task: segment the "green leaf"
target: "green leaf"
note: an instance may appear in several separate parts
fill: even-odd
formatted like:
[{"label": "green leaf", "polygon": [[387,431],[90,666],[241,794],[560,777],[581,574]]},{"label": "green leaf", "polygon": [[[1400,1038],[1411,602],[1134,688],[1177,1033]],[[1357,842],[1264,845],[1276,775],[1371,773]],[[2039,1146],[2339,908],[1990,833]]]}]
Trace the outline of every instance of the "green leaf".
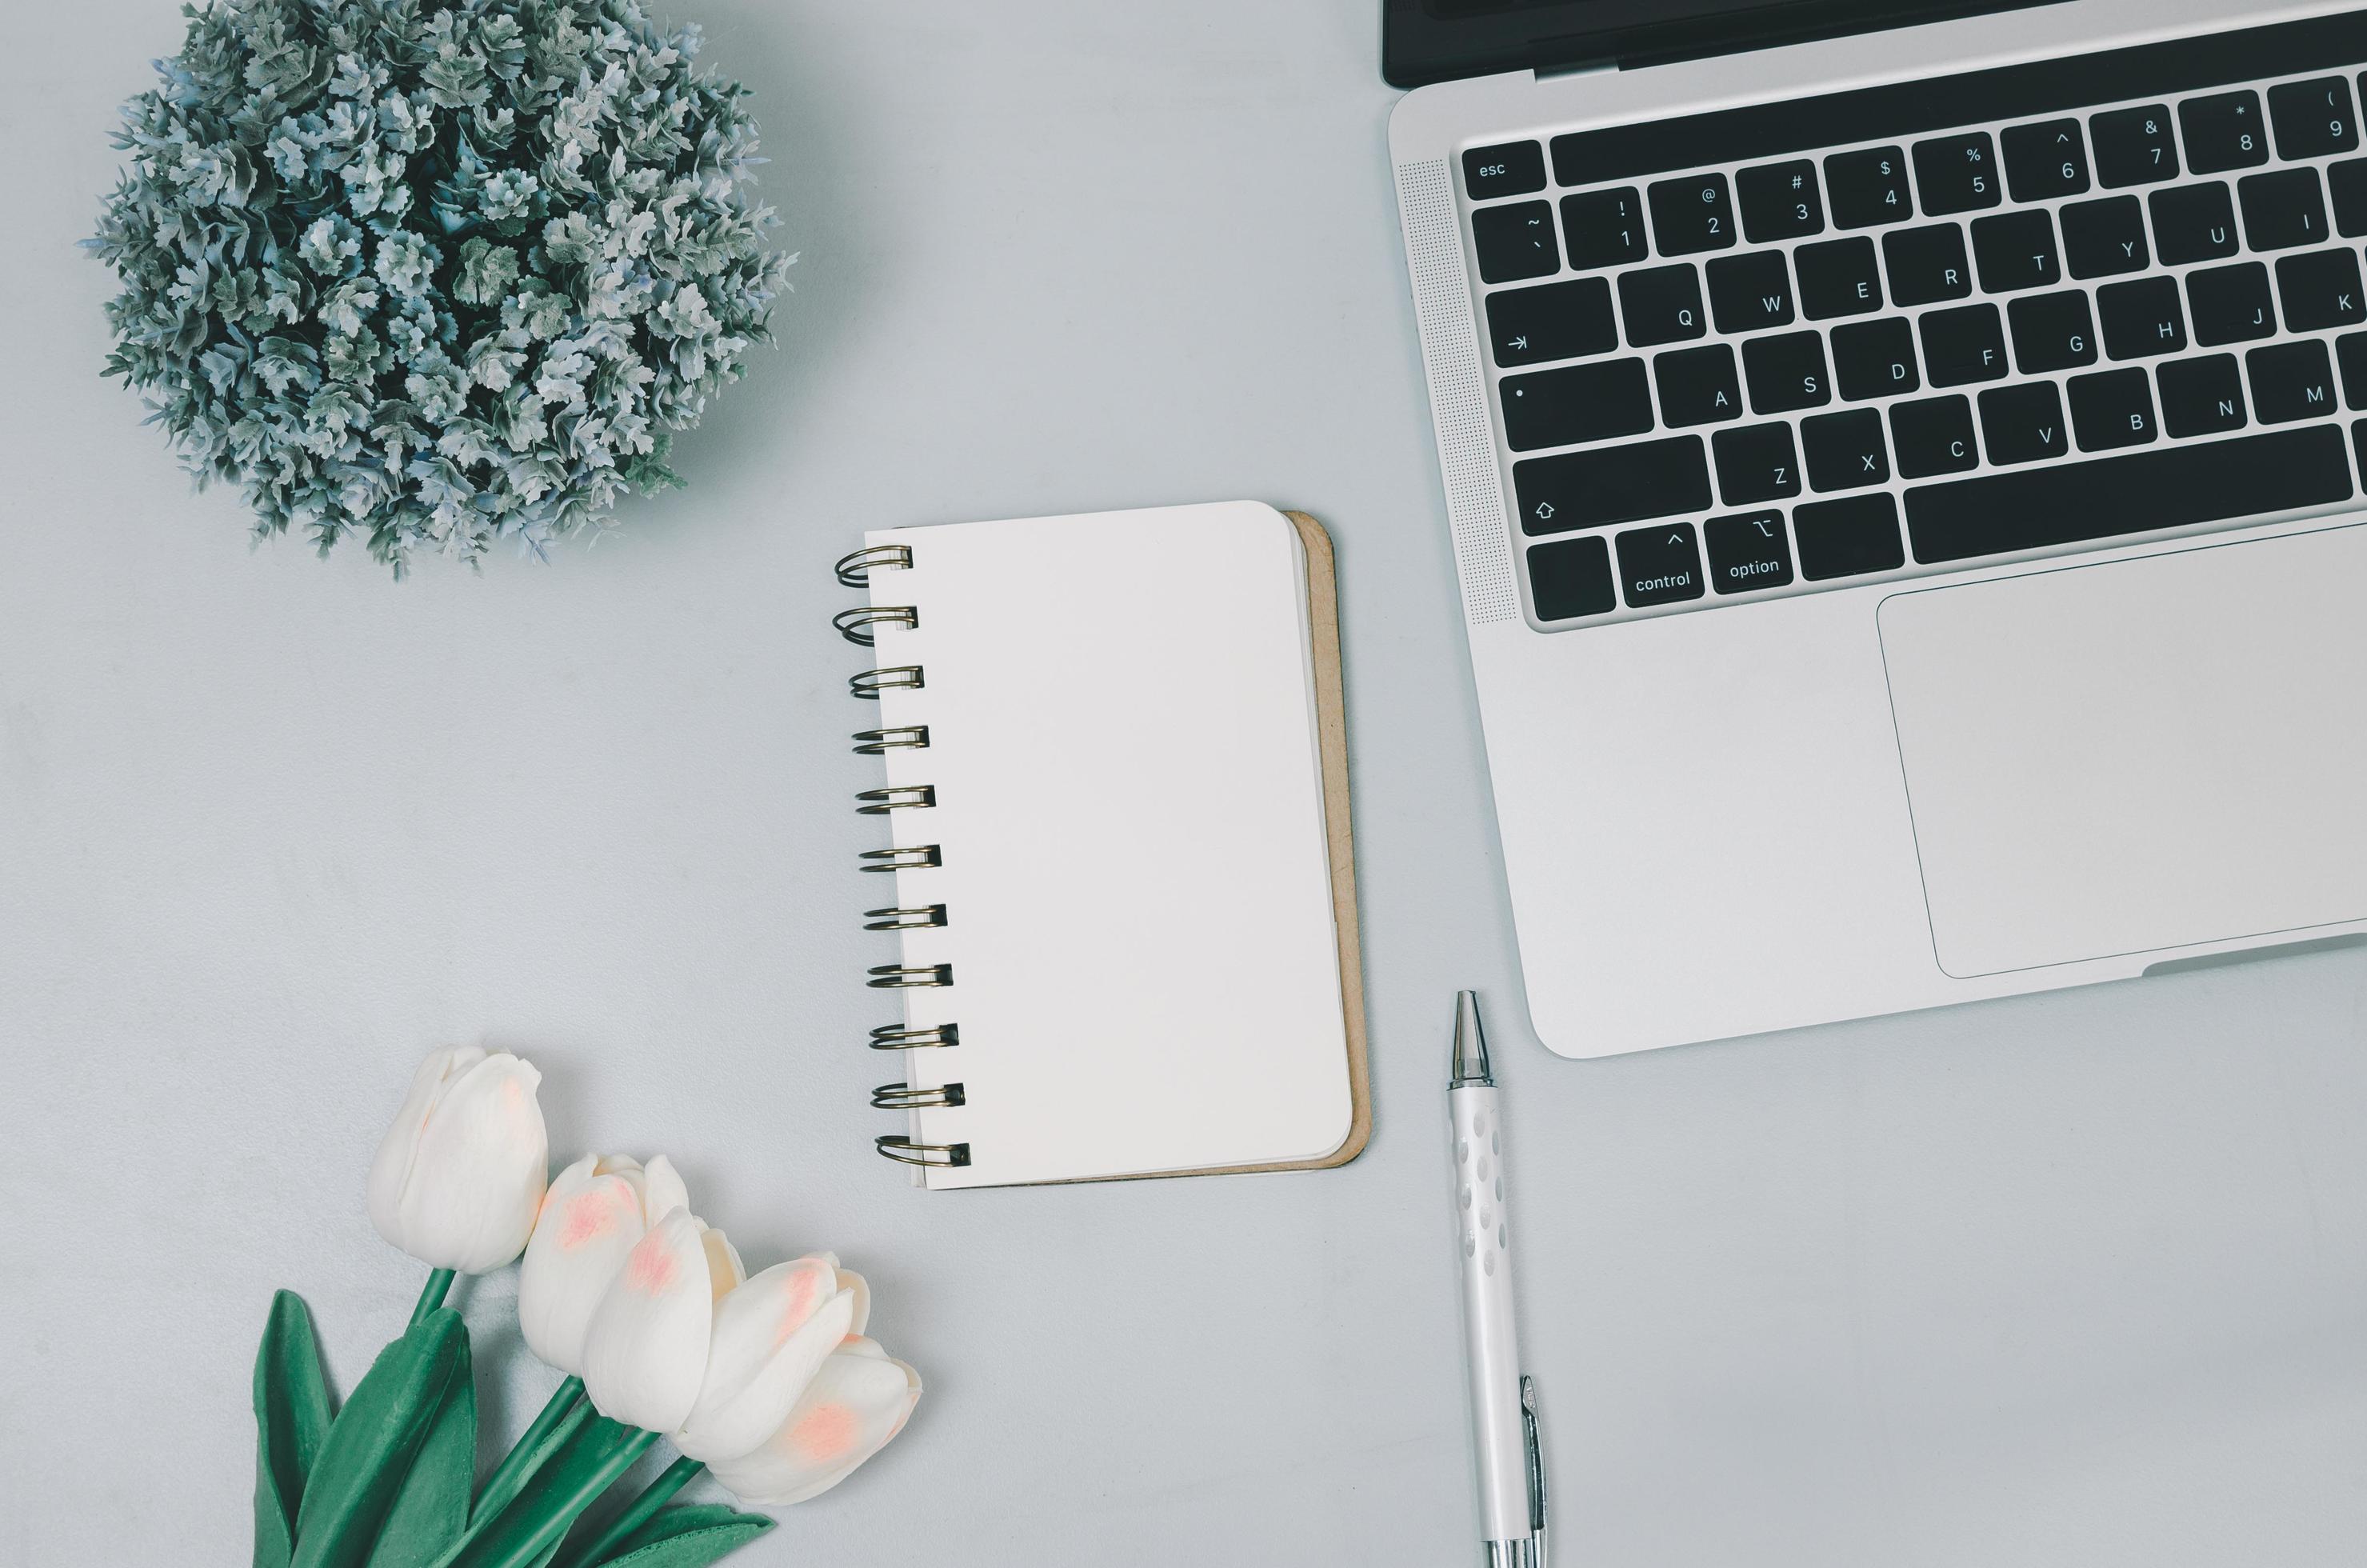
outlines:
[{"label": "green leaf", "polygon": [[284,1289],[276,1293],[265,1326],[253,1373],[253,1401],[258,1428],[255,1515],[254,1568],[289,1568],[294,1550],[297,1515],[307,1480],[333,1419],[310,1313],[301,1299]]},{"label": "green leaf", "polygon": [[403,1475],[368,1558],[369,1568],[413,1568],[432,1561],[457,1541],[467,1525],[475,1475],[477,1414],[470,1343],[464,1335],[458,1342],[457,1367],[415,1454]]},{"label": "green leaf", "polygon": [[775,1521],[767,1516],[740,1513],[721,1505],[684,1505],[662,1510],[624,1540],[613,1554],[604,1557],[597,1568],[701,1568],[774,1528]]},{"label": "green leaf", "polygon": [[383,1349],[331,1426],[301,1501],[292,1568],[362,1568],[415,1459],[436,1423],[456,1376],[467,1376],[467,1336],[459,1313],[444,1307]]},{"label": "green leaf", "polygon": [[624,1426],[603,1416],[585,1421],[535,1476],[531,1484],[494,1517],[482,1520],[457,1551],[436,1560],[436,1568],[528,1568],[548,1559],[580,1516],[655,1442],[657,1434]]}]

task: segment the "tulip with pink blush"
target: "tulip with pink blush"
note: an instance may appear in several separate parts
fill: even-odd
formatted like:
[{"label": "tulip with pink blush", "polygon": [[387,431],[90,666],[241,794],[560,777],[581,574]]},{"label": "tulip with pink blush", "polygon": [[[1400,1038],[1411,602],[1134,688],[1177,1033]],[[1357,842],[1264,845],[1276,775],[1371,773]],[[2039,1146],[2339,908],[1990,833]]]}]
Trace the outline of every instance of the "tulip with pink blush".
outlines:
[{"label": "tulip with pink blush", "polygon": [[627,1156],[586,1156],[566,1168],[551,1183],[522,1264],[518,1293],[519,1318],[526,1343],[543,1361],[572,1376],[582,1374],[584,1339],[595,1308],[635,1245],[670,1210],[687,1208],[687,1190],[671,1163],[661,1154],[645,1167]]},{"label": "tulip with pink blush", "polygon": [[611,1419],[668,1435],[689,1459],[710,1463],[749,1453],[776,1432],[829,1356],[862,1328],[870,1302],[867,1285],[828,1255],[809,1256],[743,1278],[737,1255],[723,1236],[678,1209],[631,1247],[591,1317],[583,1343],[583,1381],[595,1408]]},{"label": "tulip with pink blush", "polygon": [[892,1439],[903,1427],[923,1391],[918,1373],[866,1337],[846,1340],[824,1361],[785,1421],[755,1450],[733,1460],[714,1461],[708,1466],[713,1476],[746,1506],[782,1506],[803,1502],[838,1484]]},{"label": "tulip with pink blush", "polygon": [[541,1076],[530,1064],[509,1053],[470,1046],[437,1051],[422,1062],[400,1113],[379,1149],[367,1183],[370,1219],[387,1240],[433,1268],[473,1275],[489,1272],[516,1258],[534,1229],[547,1181],[548,1138],[536,1094]]},{"label": "tulip with pink blush", "polygon": [[708,1463],[740,1456],[761,1445],[779,1425],[831,1352],[851,1333],[857,1304],[855,1291],[839,1288],[839,1271],[824,1258],[808,1258],[767,1267],[717,1301],[706,1370],[696,1404],[674,1441],[683,1454]]},{"label": "tulip with pink blush", "polygon": [[583,1380],[599,1413],[619,1422],[660,1433],[673,1433],[686,1418],[697,1397],[707,1360],[716,1295],[703,1226],[685,1209],[674,1209],[632,1247],[591,1315],[583,1343]]}]

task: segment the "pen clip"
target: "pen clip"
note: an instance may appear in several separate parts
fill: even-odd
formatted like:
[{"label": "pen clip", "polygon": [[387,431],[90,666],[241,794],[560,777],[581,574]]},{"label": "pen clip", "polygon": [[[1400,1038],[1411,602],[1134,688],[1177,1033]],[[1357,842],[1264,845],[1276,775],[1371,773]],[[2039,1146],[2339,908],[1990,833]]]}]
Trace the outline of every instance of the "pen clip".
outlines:
[{"label": "pen clip", "polygon": [[1532,1543],[1531,1558],[1534,1568],[1546,1568],[1546,1482],[1534,1380],[1525,1373],[1519,1379]]}]

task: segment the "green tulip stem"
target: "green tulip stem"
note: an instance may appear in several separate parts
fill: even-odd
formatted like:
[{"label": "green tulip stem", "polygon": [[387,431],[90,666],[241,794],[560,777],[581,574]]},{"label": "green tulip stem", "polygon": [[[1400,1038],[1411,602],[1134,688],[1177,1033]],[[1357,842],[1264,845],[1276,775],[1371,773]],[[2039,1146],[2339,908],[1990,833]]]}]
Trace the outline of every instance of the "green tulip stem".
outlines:
[{"label": "green tulip stem", "polygon": [[411,1317],[410,1325],[415,1327],[420,1324],[443,1305],[456,1277],[455,1270],[440,1267],[431,1274]]},{"label": "green tulip stem", "polygon": [[[595,1471],[582,1478],[573,1493],[553,1499],[547,1505],[549,1516],[556,1526],[554,1535],[562,1538],[568,1524],[572,1522],[634,1464],[658,1440],[658,1433],[638,1429]],[[504,1562],[500,1568],[514,1568],[513,1564]]]},{"label": "green tulip stem", "polygon": [[684,1457],[676,1460],[629,1506],[617,1515],[599,1534],[582,1549],[570,1551],[552,1564],[552,1568],[593,1568],[707,1468],[701,1461]]},{"label": "green tulip stem", "polygon": [[559,1385],[539,1414],[478,1490],[479,1506],[481,1509],[489,1499],[496,1499],[495,1507],[507,1501],[523,1480],[521,1470],[546,1456],[538,1452],[583,1395],[583,1383],[578,1376],[569,1376]]}]

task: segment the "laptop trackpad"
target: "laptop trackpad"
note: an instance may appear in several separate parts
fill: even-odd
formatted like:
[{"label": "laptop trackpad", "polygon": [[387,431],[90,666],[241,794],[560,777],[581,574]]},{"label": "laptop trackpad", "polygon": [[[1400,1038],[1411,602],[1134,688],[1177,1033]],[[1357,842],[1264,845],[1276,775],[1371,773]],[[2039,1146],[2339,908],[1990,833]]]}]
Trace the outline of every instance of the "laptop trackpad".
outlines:
[{"label": "laptop trackpad", "polygon": [[2254,937],[2303,937],[2314,928],[2367,918],[2367,527],[2353,526],[1893,596],[1878,616],[1938,960],[1943,971],[1960,978]]}]

